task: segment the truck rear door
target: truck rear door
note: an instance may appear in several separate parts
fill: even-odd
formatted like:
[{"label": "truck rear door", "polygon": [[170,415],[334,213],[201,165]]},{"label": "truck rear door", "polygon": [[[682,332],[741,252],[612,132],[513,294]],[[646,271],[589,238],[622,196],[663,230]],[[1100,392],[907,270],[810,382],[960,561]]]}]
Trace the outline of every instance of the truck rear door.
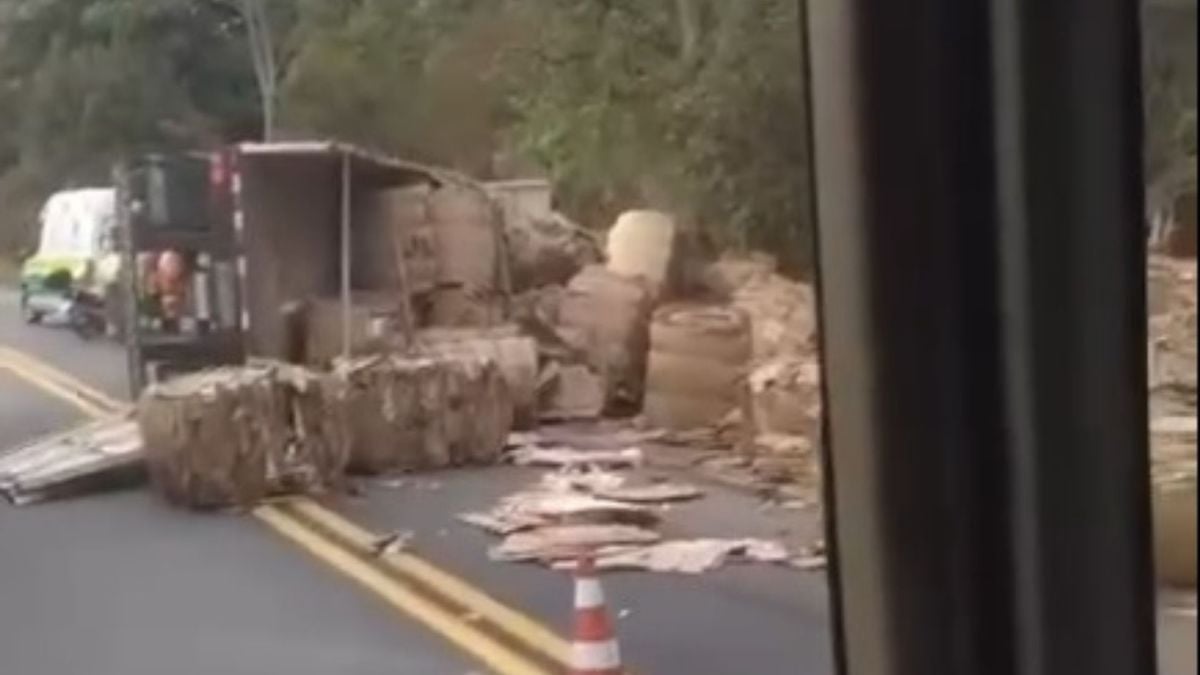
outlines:
[{"label": "truck rear door", "polygon": [[126,305],[127,349],[131,390],[135,396],[148,384],[176,373],[245,360],[241,291],[238,280],[239,248],[233,214],[236,195],[233,155],[228,153],[211,154],[148,155],[117,169],[118,211],[123,258],[122,276],[129,301]]}]

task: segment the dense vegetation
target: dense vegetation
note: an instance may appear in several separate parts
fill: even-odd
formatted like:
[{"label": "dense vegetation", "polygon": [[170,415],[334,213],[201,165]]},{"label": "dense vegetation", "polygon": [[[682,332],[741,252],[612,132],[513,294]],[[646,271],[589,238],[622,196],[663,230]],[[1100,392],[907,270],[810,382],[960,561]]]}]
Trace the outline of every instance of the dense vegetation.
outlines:
[{"label": "dense vegetation", "polygon": [[[672,209],[722,243],[800,252],[788,263],[801,270],[805,263],[805,125],[795,0],[130,0],[0,0],[0,245],[1,250],[26,242],[33,211],[47,192],[66,185],[104,182],[113,159],[149,148],[202,147],[261,135],[266,125],[272,137],[337,136],[489,178],[542,173],[555,179],[563,209],[585,223],[601,225],[630,204],[650,204]],[[1191,34],[1149,43],[1148,71],[1156,78],[1147,98],[1152,126],[1150,167],[1167,166],[1190,136],[1194,154],[1195,20],[1160,22],[1163,34],[1191,25]]]}]

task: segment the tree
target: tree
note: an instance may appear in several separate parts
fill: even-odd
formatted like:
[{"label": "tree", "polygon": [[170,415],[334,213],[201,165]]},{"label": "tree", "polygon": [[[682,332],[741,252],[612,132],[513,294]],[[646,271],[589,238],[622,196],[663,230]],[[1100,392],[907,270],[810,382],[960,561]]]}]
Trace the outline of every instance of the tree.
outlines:
[{"label": "tree", "polygon": [[617,211],[644,203],[671,209],[708,232],[719,244],[794,252],[784,262],[798,272],[807,266],[807,208],[805,190],[808,161],[800,71],[801,58],[796,4],[785,0],[747,0],[736,4],[714,0],[686,0],[672,4],[615,0],[599,3],[560,0],[548,3],[515,3],[540,16],[544,29],[534,43],[520,50],[512,74],[517,120],[512,130],[515,143],[550,169],[574,211],[594,223],[608,223]]},{"label": "tree", "polygon": [[238,13],[214,0],[8,0],[0,13],[0,108],[7,123],[0,131],[0,198],[6,206],[0,221],[0,245],[12,246],[26,238],[36,209],[49,191],[74,184],[106,182],[114,159],[150,149],[203,147],[251,134],[255,122],[254,80],[244,52]]}]

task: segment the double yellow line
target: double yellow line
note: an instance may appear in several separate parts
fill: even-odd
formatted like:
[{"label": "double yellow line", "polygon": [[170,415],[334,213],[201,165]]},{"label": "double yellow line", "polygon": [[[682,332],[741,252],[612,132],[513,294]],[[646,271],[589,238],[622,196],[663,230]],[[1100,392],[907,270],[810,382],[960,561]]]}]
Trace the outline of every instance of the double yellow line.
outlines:
[{"label": "double yellow line", "polygon": [[[571,645],[542,624],[492,598],[484,592],[415,555],[405,552],[379,554],[374,550],[377,536],[307,498],[294,497],[272,502],[254,509],[253,515],[271,529],[391,606],[433,631],[499,675],[544,675],[566,672]],[[50,365],[11,348],[0,346],[0,369],[6,369],[48,393],[69,402],[89,417],[101,418],[119,414],[130,406],[94,389]]]},{"label": "double yellow line", "polygon": [[259,507],[253,514],[279,533],[383,600],[389,605],[424,625],[495,672],[504,675],[542,675],[565,672],[571,647],[561,638],[534,620],[502,604],[474,587],[410,553],[374,553],[376,536],[308,499],[294,498]]},{"label": "double yellow line", "polygon": [[88,385],[54,367],[17,350],[0,345],[0,369],[6,370],[26,381],[47,393],[71,404],[89,417],[96,418],[106,417],[120,412],[129,406]]}]

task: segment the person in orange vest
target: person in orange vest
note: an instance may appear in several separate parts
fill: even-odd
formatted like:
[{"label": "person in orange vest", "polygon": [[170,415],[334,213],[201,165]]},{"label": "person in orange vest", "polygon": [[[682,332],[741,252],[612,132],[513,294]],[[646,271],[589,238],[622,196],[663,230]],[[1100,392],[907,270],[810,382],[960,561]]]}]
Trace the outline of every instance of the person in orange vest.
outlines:
[{"label": "person in orange vest", "polygon": [[187,265],[182,255],[175,251],[168,250],[162,253],[158,258],[155,270],[155,281],[164,319],[174,323],[182,316],[186,287]]},{"label": "person in orange vest", "polygon": [[142,275],[146,313],[161,319],[164,330],[174,330],[183,311],[186,289],[187,262],[179,252],[169,250],[158,254],[146,253],[139,255],[139,266]]}]

